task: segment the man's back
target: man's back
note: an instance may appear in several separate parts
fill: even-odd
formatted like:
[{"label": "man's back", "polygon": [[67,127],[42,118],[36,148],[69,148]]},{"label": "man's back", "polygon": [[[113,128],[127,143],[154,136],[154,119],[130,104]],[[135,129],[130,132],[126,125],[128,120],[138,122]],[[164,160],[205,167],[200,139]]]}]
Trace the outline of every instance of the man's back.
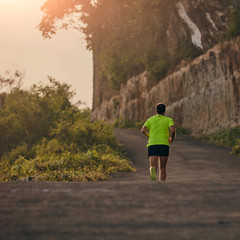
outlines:
[{"label": "man's back", "polygon": [[144,125],[148,128],[149,132],[149,137],[148,146],[153,145],[169,145],[169,130],[170,126],[174,126],[173,120],[170,118],[160,114],[149,118],[145,123]]}]

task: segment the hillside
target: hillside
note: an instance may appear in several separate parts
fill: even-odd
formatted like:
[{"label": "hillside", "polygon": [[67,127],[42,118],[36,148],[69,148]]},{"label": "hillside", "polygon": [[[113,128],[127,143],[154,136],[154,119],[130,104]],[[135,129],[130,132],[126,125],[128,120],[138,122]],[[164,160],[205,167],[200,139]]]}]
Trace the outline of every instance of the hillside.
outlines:
[{"label": "hillside", "polygon": [[240,125],[240,50],[240,39],[239,37],[227,42],[216,45],[205,53],[166,77],[156,84],[149,80],[147,76],[147,71],[129,79],[126,85],[122,85],[119,94],[114,95],[111,99],[103,101],[101,105],[92,112],[95,119],[106,119],[110,121],[120,118],[125,119],[130,119],[134,121],[143,121],[147,118],[155,113],[155,103],[162,101],[168,103],[167,115],[173,117],[177,126],[183,127],[194,134],[207,134],[212,133],[227,127],[234,127]]},{"label": "hillside", "polygon": [[[64,0],[60,3],[55,0],[47,0],[42,9],[45,13],[39,28],[45,37],[51,37],[60,26],[66,28],[73,27],[83,31],[86,37],[88,49],[93,51],[94,74],[93,85],[93,112],[92,116],[96,119],[105,119],[109,121],[114,121],[120,117],[134,121],[142,121],[154,112],[151,108],[159,101],[165,101],[169,107],[168,115],[174,117],[177,124],[194,132],[208,132],[210,127],[215,123],[214,130],[227,126],[239,125],[239,41],[237,37],[240,33],[240,0],[213,0],[209,1],[201,0],[196,1],[186,0],[179,1],[159,0],[154,0],[150,2],[146,0],[110,0],[88,1],[79,0],[73,1]],[[219,108],[223,116],[219,118]],[[219,96],[224,96],[224,99],[218,100]],[[229,106],[231,111],[228,115]],[[191,109],[194,111],[185,111]]]}]

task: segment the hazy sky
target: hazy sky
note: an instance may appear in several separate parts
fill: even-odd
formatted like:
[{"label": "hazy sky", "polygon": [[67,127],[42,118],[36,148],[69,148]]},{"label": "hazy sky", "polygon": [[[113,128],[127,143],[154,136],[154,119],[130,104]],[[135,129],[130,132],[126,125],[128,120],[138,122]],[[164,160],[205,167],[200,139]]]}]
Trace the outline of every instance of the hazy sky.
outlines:
[{"label": "hazy sky", "polygon": [[43,82],[47,82],[47,76],[51,76],[59,81],[68,83],[72,85],[72,89],[75,89],[77,94],[73,101],[80,100],[87,103],[87,107],[91,107],[92,101],[92,53],[86,50],[83,35],[79,32],[75,30],[63,30],[59,31],[50,39],[43,39],[41,32],[37,29],[37,25],[41,22],[42,14],[40,8],[46,0],[0,0],[0,73],[10,69],[18,69],[27,71],[23,80],[23,88],[29,88],[33,83]]}]

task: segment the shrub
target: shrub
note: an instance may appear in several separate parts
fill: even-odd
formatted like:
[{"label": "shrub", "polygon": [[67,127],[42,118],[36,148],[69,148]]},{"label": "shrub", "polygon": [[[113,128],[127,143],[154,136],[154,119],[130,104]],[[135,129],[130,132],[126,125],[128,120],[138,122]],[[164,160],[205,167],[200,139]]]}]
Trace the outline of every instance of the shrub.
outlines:
[{"label": "shrub", "polygon": [[238,154],[239,154],[240,144],[239,146],[240,140],[240,126],[237,127],[224,129],[212,134],[204,136],[200,136],[200,138],[214,143],[218,145],[228,147],[232,147],[233,151],[233,153]]},{"label": "shrub", "polygon": [[0,127],[4,135],[0,134],[0,144],[1,148],[0,157],[0,181],[16,180],[24,178],[29,178],[41,181],[90,181],[104,180],[108,178],[110,174],[121,171],[133,171],[129,161],[122,156],[112,131],[112,126],[100,121],[91,122],[89,109],[81,110],[77,109],[70,101],[72,94],[69,90],[69,86],[65,84],[61,84],[54,80],[50,79],[50,84],[46,86],[39,85],[34,87],[31,91],[15,91],[9,94],[3,107],[0,111]]},{"label": "shrub", "polygon": [[228,33],[231,38],[234,37],[236,37],[240,35],[240,7],[235,7],[237,8],[233,8],[230,12],[229,28]]},{"label": "shrub", "polygon": [[129,119],[125,119],[121,117],[120,117],[115,121],[114,126],[118,128],[134,128],[135,126],[135,122]]},{"label": "shrub", "polygon": [[177,126],[176,129],[176,134],[181,135],[189,135],[190,133],[190,131],[182,127]]},{"label": "shrub", "polygon": [[240,155],[240,138],[238,138],[236,143],[233,147],[233,153],[234,153],[238,155]]}]

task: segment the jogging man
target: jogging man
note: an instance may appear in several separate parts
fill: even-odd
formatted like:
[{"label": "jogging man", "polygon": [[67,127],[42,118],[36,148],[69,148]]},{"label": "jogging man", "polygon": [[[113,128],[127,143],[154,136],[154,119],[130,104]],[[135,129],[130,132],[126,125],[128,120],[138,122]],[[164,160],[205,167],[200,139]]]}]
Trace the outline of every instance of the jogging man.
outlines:
[{"label": "jogging man", "polygon": [[158,166],[158,158],[160,158],[161,181],[166,181],[166,167],[169,154],[169,143],[172,143],[174,141],[175,133],[175,129],[173,121],[171,118],[165,116],[166,106],[163,102],[156,104],[156,109],[157,115],[151,117],[146,121],[141,130],[142,134],[149,138],[147,146],[148,146],[148,154],[150,166],[150,174],[151,180],[156,181],[157,179],[156,173]]}]

